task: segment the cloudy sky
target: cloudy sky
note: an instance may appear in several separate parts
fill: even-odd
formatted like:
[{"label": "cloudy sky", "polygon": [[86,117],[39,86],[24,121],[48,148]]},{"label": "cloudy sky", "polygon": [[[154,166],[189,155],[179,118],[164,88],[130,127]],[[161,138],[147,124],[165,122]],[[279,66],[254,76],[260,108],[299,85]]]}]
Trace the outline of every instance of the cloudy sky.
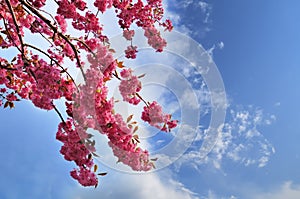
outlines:
[{"label": "cloudy sky", "polygon": [[[146,174],[133,174],[121,166],[111,165],[116,160],[110,157],[109,149],[103,150],[103,158],[99,168],[109,174],[101,179],[98,188],[82,188],[68,175],[74,164],[65,161],[59,153],[61,144],[54,139],[59,119],[53,111],[46,112],[35,108],[28,102],[19,102],[14,110],[0,109],[0,115],[2,142],[0,146],[0,155],[1,159],[0,198],[7,199],[36,199],[40,198],[51,199],[106,199],[127,198],[164,199],[168,198],[181,199],[257,199],[270,198],[279,199],[283,198],[296,199],[300,198],[300,149],[299,140],[300,106],[298,102],[300,97],[300,68],[300,38],[300,13],[298,9],[300,5],[299,0],[267,0],[263,1],[255,0],[241,1],[237,0],[217,1],[170,0],[165,2],[166,13],[175,23],[175,35],[165,35],[169,40],[169,50],[160,55],[146,50],[140,50],[136,61],[128,64],[136,65],[137,73],[147,72],[144,81],[146,86],[142,95],[151,100],[156,99],[164,105],[164,109],[173,113],[174,117],[181,120],[179,128],[171,134],[165,135],[145,126],[144,146],[149,146],[151,150],[159,159],[157,171]],[[227,112],[222,125],[211,128],[213,113],[221,110]],[[114,26],[105,29],[109,33],[118,35]],[[107,15],[102,20],[104,24],[111,21],[111,16]],[[170,156],[169,145],[171,150],[180,149]],[[219,91],[212,89],[218,84]],[[223,121],[219,112],[217,119]],[[197,43],[199,48],[194,48]]]}]

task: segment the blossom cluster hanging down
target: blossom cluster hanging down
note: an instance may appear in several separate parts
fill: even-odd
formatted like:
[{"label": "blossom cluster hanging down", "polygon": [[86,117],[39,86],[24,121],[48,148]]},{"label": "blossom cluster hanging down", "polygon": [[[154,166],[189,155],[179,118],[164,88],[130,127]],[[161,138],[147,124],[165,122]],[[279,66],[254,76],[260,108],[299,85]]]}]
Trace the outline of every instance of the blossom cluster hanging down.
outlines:
[{"label": "blossom cluster hanging down", "polygon": [[[131,116],[126,120],[118,113],[114,112],[114,99],[108,97],[108,91],[107,82],[115,79],[120,82],[119,89],[124,101],[134,105],[146,103],[141,118],[149,124],[167,132],[176,127],[178,120],[171,120],[171,115],[162,112],[162,108],[157,102],[147,103],[139,94],[143,84],[130,68],[123,66],[121,61],[114,59],[113,55],[114,49],[110,49],[108,37],[103,34],[104,25],[100,24],[100,18],[107,9],[114,9],[125,39],[130,43],[125,51],[125,58],[134,59],[138,54],[138,46],[133,46],[133,39],[135,32],[132,28],[133,24],[143,29],[149,45],[160,53],[167,44],[157,29],[158,25],[169,31],[173,30],[170,20],[162,20],[164,11],[162,5],[162,0],[135,1],[131,0],[95,0],[92,5],[93,9],[89,8],[86,0],[0,0],[0,50],[12,49],[15,54],[11,59],[0,56],[0,106],[13,108],[16,101],[29,100],[38,108],[56,111],[61,120],[55,137],[63,144],[60,151],[66,161],[72,161],[78,166],[69,174],[83,186],[98,186],[98,177],[106,174],[97,172],[98,167],[93,159],[97,154],[92,134],[87,133],[87,129],[93,129],[108,137],[110,146],[118,160],[137,171],[147,171],[154,168],[154,163],[150,158],[148,151],[139,147],[138,128],[135,122],[131,122]],[[84,83],[77,85],[68,71],[70,61],[80,72],[83,77]],[[55,105],[54,100],[65,99],[67,118],[63,116]],[[34,45],[24,36],[28,34],[44,41],[49,45]],[[45,12],[48,2],[55,9],[54,13]],[[81,36],[73,36],[70,32],[80,32]],[[96,13],[91,11],[97,9]]]}]

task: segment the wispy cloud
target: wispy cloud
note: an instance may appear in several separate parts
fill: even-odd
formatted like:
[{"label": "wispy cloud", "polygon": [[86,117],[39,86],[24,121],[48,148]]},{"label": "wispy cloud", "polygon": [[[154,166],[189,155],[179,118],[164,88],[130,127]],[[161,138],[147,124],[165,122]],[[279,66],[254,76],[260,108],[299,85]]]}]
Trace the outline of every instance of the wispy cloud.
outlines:
[{"label": "wispy cloud", "polygon": [[201,0],[198,4],[198,5],[200,8],[203,14],[204,12],[205,16],[205,17],[203,21],[205,23],[209,23],[210,21],[210,17],[212,10],[212,6],[206,2],[202,1]]},{"label": "wispy cloud", "polygon": [[261,126],[268,125],[276,120],[275,116],[266,114],[260,109],[249,106],[243,109],[240,108],[236,110],[232,109],[230,111],[230,117],[224,125],[218,129],[218,139],[213,149],[207,156],[203,157],[198,147],[201,146],[201,140],[204,141],[208,130],[202,130],[203,137],[200,137],[200,141],[195,141],[191,150],[184,155],[180,160],[175,163],[178,169],[183,164],[190,164],[194,165],[195,169],[199,169],[202,164],[210,164],[217,169],[222,169],[222,160],[229,160],[243,164],[245,166],[255,165],[258,167],[264,167],[269,160],[271,155],[275,153],[275,149],[272,145],[257,128]]},{"label": "wispy cloud", "polygon": [[186,8],[194,3],[194,1],[192,0],[181,0],[183,1],[177,1],[179,2],[175,4],[177,5],[175,6],[180,7]]},{"label": "wispy cloud", "polygon": [[211,61],[212,61],[215,49],[216,50],[222,50],[225,46],[224,42],[220,41],[219,43],[215,44],[210,48],[207,50],[207,52],[210,56],[211,57]]},{"label": "wispy cloud", "polygon": [[[166,10],[166,16],[167,16],[172,20],[176,30],[187,35],[204,37],[207,33],[211,31],[211,26],[212,22],[211,18],[211,14],[213,10],[212,4],[208,3],[204,1],[198,1],[188,0],[180,1],[182,0],[178,0],[176,1],[171,1],[167,4],[165,6]],[[186,12],[191,12],[191,9],[195,9],[194,10],[194,15],[195,17],[197,12],[197,29],[194,29],[194,24],[182,23],[184,22],[187,15],[178,14],[179,12],[175,10],[181,10],[179,11],[183,13]],[[195,11],[196,8],[196,13]]]}]

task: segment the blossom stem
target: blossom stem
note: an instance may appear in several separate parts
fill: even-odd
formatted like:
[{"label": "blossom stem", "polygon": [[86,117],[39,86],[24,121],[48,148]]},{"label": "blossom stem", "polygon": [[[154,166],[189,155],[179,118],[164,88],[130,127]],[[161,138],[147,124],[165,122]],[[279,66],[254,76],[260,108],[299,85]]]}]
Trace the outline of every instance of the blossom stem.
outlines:
[{"label": "blossom stem", "polygon": [[137,93],[135,93],[136,96],[143,101],[146,106],[148,107],[150,105]]}]

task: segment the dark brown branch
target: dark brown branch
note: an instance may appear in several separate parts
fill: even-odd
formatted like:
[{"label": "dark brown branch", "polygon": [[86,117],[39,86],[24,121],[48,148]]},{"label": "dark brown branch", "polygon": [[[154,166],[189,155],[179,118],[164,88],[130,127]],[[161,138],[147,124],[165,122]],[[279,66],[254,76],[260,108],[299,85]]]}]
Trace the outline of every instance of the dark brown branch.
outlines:
[{"label": "dark brown branch", "polygon": [[65,123],[65,122],[64,118],[63,118],[61,113],[59,111],[53,103],[52,106],[60,118],[63,123]]},{"label": "dark brown branch", "polygon": [[86,78],[82,67],[81,64],[76,47],[75,46],[69,39],[67,36],[58,31],[56,27],[51,23],[51,21],[46,18],[42,15],[35,9],[28,4],[28,3],[23,0],[19,0],[20,2],[21,3],[42,20],[53,30],[54,34],[56,33],[68,43],[71,47],[73,51],[74,52],[78,67],[79,67],[83,76],[85,81],[86,81]]},{"label": "dark brown branch", "polygon": [[18,52],[19,50],[21,54],[22,52],[22,51],[19,47],[15,42],[15,41],[12,37],[6,23],[2,15],[1,16],[3,19],[3,23],[6,30],[6,34],[14,45],[18,50]]},{"label": "dark brown branch", "polygon": [[24,54],[24,45],[22,37],[20,34],[20,29],[17,23],[17,22],[13,9],[11,5],[10,0],[5,0],[10,12],[12,16],[13,21],[16,28],[17,33],[21,46],[21,47],[22,56],[26,56]]},{"label": "dark brown branch", "polygon": [[12,68],[10,68],[9,65],[2,65],[0,62],[0,68],[7,70],[12,70],[10,71],[16,70],[18,69]]},{"label": "dark brown branch", "polygon": [[[55,46],[50,40],[43,35],[43,33],[42,33],[37,29],[34,30],[36,31],[48,42],[51,46]],[[23,8],[27,14],[31,14],[30,11],[25,8]],[[32,23],[31,26],[31,27],[36,28]],[[41,26],[42,24],[37,21],[35,22],[39,23]],[[56,48],[57,50],[59,49],[57,48]]]}]

